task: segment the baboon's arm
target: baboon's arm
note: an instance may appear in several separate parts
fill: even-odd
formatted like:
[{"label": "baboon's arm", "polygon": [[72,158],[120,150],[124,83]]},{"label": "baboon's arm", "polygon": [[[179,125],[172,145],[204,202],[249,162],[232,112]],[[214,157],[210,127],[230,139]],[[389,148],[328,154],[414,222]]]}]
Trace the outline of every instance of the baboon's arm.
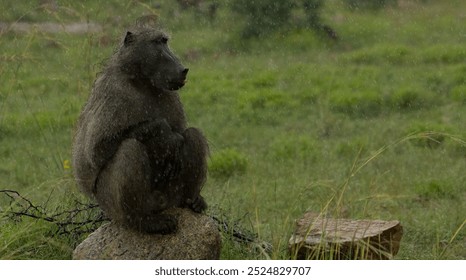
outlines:
[{"label": "baboon's arm", "polygon": [[99,169],[102,167],[111,159],[118,149],[119,146],[123,140],[123,133],[118,133],[101,139],[96,143],[91,152],[91,161],[93,165]]},{"label": "baboon's arm", "polygon": [[177,135],[182,138],[179,134],[172,132],[171,128],[165,119],[160,120],[148,120],[137,123],[119,132],[109,135],[104,135],[100,140],[96,142],[91,152],[92,156],[91,158],[92,162],[96,167],[100,168],[106,164],[111,159],[118,149],[123,140],[129,138],[133,138],[143,143],[145,143],[159,139],[165,139],[165,141],[160,141],[159,145],[169,139],[175,140]]}]

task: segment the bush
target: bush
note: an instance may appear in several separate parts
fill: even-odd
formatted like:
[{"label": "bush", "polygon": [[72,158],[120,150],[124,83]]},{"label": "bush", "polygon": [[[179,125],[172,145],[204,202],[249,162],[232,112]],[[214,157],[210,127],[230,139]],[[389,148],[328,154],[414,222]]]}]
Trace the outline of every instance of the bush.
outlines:
[{"label": "bush", "polygon": [[219,151],[211,156],[208,168],[211,176],[218,178],[227,178],[232,176],[236,174],[244,174],[247,168],[247,160],[245,155],[232,148],[228,148]]},{"label": "bush", "polygon": [[278,27],[283,26],[289,19],[291,11],[293,5],[291,1],[280,1],[258,0],[253,1],[247,0],[233,0],[231,6],[232,10],[238,14],[246,17],[246,25],[243,30],[242,36],[247,38],[252,37],[257,37],[261,35],[266,34],[274,30],[278,29]]},{"label": "bush", "polygon": [[258,37],[265,35],[285,26],[290,22],[292,12],[294,8],[302,8],[306,18],[306,23],[309,27],[320,31],[324,27],[321,23],[320,14],[321,8],[323,5],[323,0],[285,0],[281,1],[259,0],[252,1],[248,0],[232,0],[230,5],[232,10],[239,15],[245,17],[246,23],[242,31],[242,36],[245,38]]},{"label": "bush", "polygon": [[309,27],[316,29],[318,29],[322,27],[322,25],[320,15],[320,11],[323,5],[323,0],[304,0],[303,3],[303,7]]}]

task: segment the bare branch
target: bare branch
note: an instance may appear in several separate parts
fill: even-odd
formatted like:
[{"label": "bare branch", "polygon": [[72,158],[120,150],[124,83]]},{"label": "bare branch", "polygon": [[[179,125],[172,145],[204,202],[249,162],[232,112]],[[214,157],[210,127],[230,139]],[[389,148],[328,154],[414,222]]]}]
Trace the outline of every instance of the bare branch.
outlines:
[{"label": "bare branch", "polygon": [[0,214],[14,221],[18,221],[25,217],[45,221],[54,224],[56,227],[55,235],[67,235],[78,236],[95,231],[103,222],[108,220],[99,208],[97,204],[85,203],[77,200],[73,201],[77,208],[68,209],[52,213],[43,207],[35,205],[32,201],[23,196],[19,192],[12,190],[0,190],[0,194],[3,194],[9,201],[9,205],[8,209],[0,209]]}]

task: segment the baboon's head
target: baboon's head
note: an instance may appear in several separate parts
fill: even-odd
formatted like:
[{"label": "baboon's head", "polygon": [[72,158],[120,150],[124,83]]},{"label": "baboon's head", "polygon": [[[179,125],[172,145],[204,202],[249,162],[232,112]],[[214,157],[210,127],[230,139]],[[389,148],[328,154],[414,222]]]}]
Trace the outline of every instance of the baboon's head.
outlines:
[{"label": "baboon's head", "polygon": [[157,89],[176,90],[180,88],[185,84],[188,68],[184,67],[179,60],[173,53],[168,46],[168,36],[159,30],[146,28],[141,28],[136,30],[127,32],[118,54],[121,67],[132,79],[137,79],[137,83],[143,83]]}]

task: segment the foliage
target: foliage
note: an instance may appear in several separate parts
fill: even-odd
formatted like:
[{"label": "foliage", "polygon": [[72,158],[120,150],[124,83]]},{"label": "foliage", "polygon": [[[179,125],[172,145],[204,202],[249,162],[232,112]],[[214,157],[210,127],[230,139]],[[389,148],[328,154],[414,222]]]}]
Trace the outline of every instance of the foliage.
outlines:
[{"label": "foliage", "polygon": [[322,0],[303,0],[302,5],[304,12],[306,16],[307,23],[311,28],[318,29],[322,27],[322,22],[320,14],[323,7],[324,1]]},{"label": "foliage", "polygon": [[213,154],[209,162],[209,175],[216,177],[223,178],[227,178],[236,174],[242,175],[246,171],[247,167],[247,161],[246,156],[236,150],[232,148],[228,148],[219,151]]},{"label": "foliage", "polygon": [[291,1],[275,1],[271,2],[266,0],[251,1],[245,0],[236,0],[232,2],[232,10],[236,12],[240,15],[245,15],[247,19],[246,26],[243,31],[243,37],[253,37],[268,33],[279,28],[281,26],[289,19],[291,11],[292,5]]},{"label": "foliage", "polygon": [[231,4],[231,8],[238,16],[244,16],[246,22],[241,35],[246,38],[255,37],[259,37],[288,26],[292,20],[293,9],[301,8],[305,15],[305,21],[308,27],[315,29],[320,29],[322,25],[320,14],[321,9],[323,5],[323,0],[292,0],[278,1],[258,0],[254,1],[242,0],[232,0]]}]

